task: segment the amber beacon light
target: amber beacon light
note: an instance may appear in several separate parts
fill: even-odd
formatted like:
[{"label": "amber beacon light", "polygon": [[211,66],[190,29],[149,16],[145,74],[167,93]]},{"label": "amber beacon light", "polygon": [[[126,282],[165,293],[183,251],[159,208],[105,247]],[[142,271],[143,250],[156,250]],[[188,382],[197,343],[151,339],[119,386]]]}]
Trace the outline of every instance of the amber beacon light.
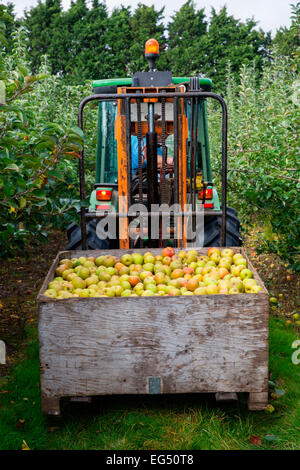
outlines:
[{"label": "amber beacon light", "polygon": [[147,41],[145,44],[145,56],[148,57],[154,55],[158,56],[159,54],[159,44],[157,40],[152,38],[152,39],[147,40]]}]

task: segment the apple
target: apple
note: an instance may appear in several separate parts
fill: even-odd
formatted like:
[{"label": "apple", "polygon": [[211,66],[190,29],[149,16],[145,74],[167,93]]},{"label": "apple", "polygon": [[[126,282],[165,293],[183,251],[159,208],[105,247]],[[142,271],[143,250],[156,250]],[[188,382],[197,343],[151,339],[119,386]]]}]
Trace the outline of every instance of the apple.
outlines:
[{"label": "apple", "polygon": [[140,278],[143,282],[147,277],[153,277],[153,273],[150,271],[142,271],[140,274]]},{"label": "apple", "polygon": [[178,279],[181,289],[182,287],[187,288],[188,282],[188,280],[184,278],[180,278]]},{"label": "apple", "polygon": [[[133,288],[135,286],[139,283],[140,283],[140,278],[137,276],[129,276],[128,279],[128,281]],[[123,281],[126,282],[127,282],[127,281]]]},{"label": "apple", "polygon": [[220,267],[218,270],[218,272],[220,276],[221,280],[222,279],[228,274],[229,274],[229,271],[224,267]]},{"label": "apple", "polygon": [[208,284],[206,288],[206,290],[207,294],[211,295],[212,294],[218,294],[218,286],[215,284]]},{"label": "apple", "polygon": [[216,252],[215,252],[211,254],[210,259],[210,260],[215,262],[217,264],[219,263],[221,258],[219,254]]},{"label": "apple", "polygon": [[246,267],[247,267],[247,260],[244,258],[237,258],[234,262],[234,264],[237,266],[242,265]]},{"label": "apple", "polygon": [[81,297],[90,297],[90,293],[89,289],[82,289],[82,290],[79,295]]},{"label": "apple", "polygon": [[231,264],[232,264],[228,258],[221,258],[219,263],[218,266],[220,268],[224,268],[228,270],[229,272],[231,268]]},{"label": "apple", "polygon": [[91,276],[87,278],[86,279],[86,284],[88,287],[93,284],[97,284],[99,281],[98,276],[94,275]]},{"label": "apple", "polygon": [[207,293],[206,287],[200,286],[196,289],[195,288],[194,295],[206,295]]},{"label": "apple", "polygon": [[121,257],[121,262],[126,266],[128,267],[131,263],[132,265],[133,260],[132,256],[129,254],[125,254]]},{"label": "apple", "polygon": [[109,282],[111,278],[110,274],[104,271],[101,271],[98,276],[100,281],[102,281]]},{"label": "apple", "polygon": [[239,258],[243,258],[243,255],[241,253],[238,253],[234,254],[232,258],[233,258],[233,262],[234,261]]},{"label": "apple", "polygon": [[115,267],[116,271],[119,272],[121,268],[125,267],[125,265],[123,263],[119,262],[117,262],[114,267]]},{"label": "apple", "polygon": [[242,280],[247,279],[253,278],[253,274],[252,271],[246,268],[247,269],[243,269],[240,273],[240,277]]},{"label": "apple", "polygon": [[114,276],[112,275],[116,274],[116,269],[113,267],[108,267],[104,269],[106,270],[105,271],[111,276]]},{"label": "apple", "polygon": [[83,266],[89,269],[89,268],[94,267],[95,267],[95,263],[91,261],[88,261],[87,259],[87,261],[83,263]]},{"label": "apple", "polygon": [[154,279],[157,284],[164,284],[166,281],[166,277],[164,273],[162,272],[158,272],[154,275]]},{"label": "apple", "polygon": [[233,250],[230,249],[230,248],[227,248],[223,249],[221,253],[221,257],[228,257],[233,258],[234,254]]},{"label": "apple", "polygon": [[253,285],[251,288],[251,293],[257,293],[262,290],[262,287],[257,285]]},{"label": "apple", "polygon": [[123,292],[121,294],[122,297],[127,297],[131,296],[132,292],[130,289],[125,289],[127,290],[123,290]]},{"label": "apple", "polygon": [[132,260],[134,264],[138,265],[142,265],[144,262],[144,256],[142,254],[138,253],[134,253],[130,256],[132,256]]},{"label": "apple", "polygon": [[240,278],[238,277],[232,277],[229,281],[230,288],[234,288],[233,287],[239,290],[239,292],[243,292],[244,287],[242,282]]},{"label": "apple", "polygon": [[171,275],[171,279],[177,279],[183,276],[184,275],[184,271],[181,269],[174,269],[174,271],[172,271]]},{"label": "apple", "polygon": [[78,276],[82,278],[83,279],[84,279],[88,278],[90,274],[89,269],[83,266],[81,266],[79,270],[77,272]]},{"label": "apple", "polygon": [[188,290],[193,292],[194,291],[199,287],[199,281],[196,279],[190,279],[189,281],[188,279],[187,288]]},{"label": "apple", "polygon": [[195,290],[194,292],[188,291],[184,291],[186,292],[182,292],[182,295],[186,296],[187,295],[194,295],[195,294]]},{"label": "apple", "polygon": [[150,262],[148,262],[143,265],[143,270],[145,271],[149,271],[153,272],[154,270],[154,264]]},{"label": "apple", "polygon": [[183,261],[187,256],[187,253],[183,250],[182,250],[178,253],[178,257]]},{"label": "apple", "polygon": [[142,291],[144,290],[144,284],[140,282],[139,283],[135,285],[133,289],[135,292]]},{"label": "apple", "polygon": [[81,264],[82,264],[87,260],[86,257],[82,256],[83,257],[79,257],[78,260],[80,263]]},{"label": "apple", "polygon": [[168,256],[165,256],[162,261],[163,264],[166,265],[170,265],[171,261],[172,263],[172,258]]},{"label": "apple", "polygon": [[216,267],[216,262],[212,260],[208,260],[210,261],[207,261],[206,266],[208,267],[209,266]]},{"label": "apple", "polygon": [[203,268],[205,266],[206,262],[205,260],[199,260],[201,261],[197,261],[197,263],[196,263],[198,268],[196,269],[200,268]]},{"label": "apple", "polygon": [[170,247],[165,247],[162,251],[162,256],[165,257],[169,257],[171,258],[175,253],[175,252],[174,248]]},{"label": "apple", "polygon": [[157,293],[158,291],[158,289],[156,285],[151,283],[149,284],[147,284],[147,289],[145,290],[150,290],[154,293]]},{"label": "apple", "polygon": [[57,276],[62,276],[63,272],[68,269],[69,269],[68,265],[66,264],[62,264],[57,267],[55,272]]},{"label": "apple", "polygon": [[57,294],[57,291],[54,289],[47,289],[44,293],[44,295],[49,296],[47,297],[55,298]]},{"label": "apple", "polygon": [[127,276],[130,272],[130,270],[128,266],[123,266],[119,271],[119,275],[121,276],[127,274]]},{"label": "apple", "polygon": [[175,288],[174,288],[172,289],[168,292],[169,297],[170,296],[174,296],[181,295],[181,291],[179,289]]},{"label": "apple", "polygon": [[224,280],[223,278],[222,281],[221,279],[218,285],[220,290],[221,289],[227,289],[227,291],[230,287],[230,283],[228,279]]},{"label": "apple", "polygon": [[214,253],[217,253],[220,257],[221,255],[221,253],[219,249],[214,247],[209,247],[211,248],[208,248],[207,252],[207,256],[212,257],[210,256]]},{"label": "apple", "polygon": [[240,266],[232,265],[230,270],[232,275],[235,277],[239,277],[240,273],[243,269],[245,269],[244,265],[238,265]]},{"label": "apple", "polygon": [[220,288],[219,286],[219,294],[227,294],[225,295],[229,294],[229,292],[228,288],[222,287],[224,288]]},{"label": "apple", "polygon": [[77,274],[75,272],[71,272],[71,273],[67,275],[66,280],[70,282],[73,278],[77,277]]},{"label": "apple", "polygon": [[228,292],[230,294],[239,294],[241,293],[240,290],[235,287],[231,287]]},{"label": "apple", "polygon": [[66,258],[68,259],[63,259],[59,261],[60,266],[61,265],[64,264],[66,265],[70,268],[74,267],[71,265],[73,264],[71,259]]},{"label": "apple", "polygon": [[86,281],[84,280],[80,277],[77,277],[72,279],[71,283],[76,290],[76,288],[80,288],[82,289],[86,287]]},{"label": "apple", "polygon": [[172,271],[176,269],[182,269],[182,265],[181,262],[175,260],[170,263],[170,267]]},{"label": "apple", "polygon": [[68,269],[64,270],[62,274],[62,278],[65,280],[67,280],[67,276],[72,273],[74,273],[76,276],[76,274],[73,269]]},{"label": "apple", "polygon": [[148,252],[144,254],[144,264],[151,263],[154,265],[155,261],[155,257],[154,256],[151,252]]},{"label": "apple", "polygon": [[184,274],[193,274],[194,272],[194,271],[193,267],[189,266],[184,266],[183,269]]},{"label": "apple", "polygon": [[218,283],[218,281],[210,276],[210,274],[203,276],[203,281],[207,287],[207,285],[210,285],[212,284],[217,285]]},{"label": "apple", "polygon": [[148,290],[143,291],[141,295],[142,296],[153,296],[154,294],[155,293],[151,290],[147,289]]},{"label": "apple", "polygon": [[107,287],[103,289],[104,296],[105,295],[109,297],[115,297],[115,292],[113,288],[111,287]]},{"label": "apple", "polygon": [[160,255],[156,255],[155,258],[155,264],[159,263],[162,264],[162,259],[164,258]]},{"label": "apple", "polygon": [[131,283],[130,285],[129,281],[122,280],[121,282],[120,280],[120,286],[121,286],[123,290],[131,290]]}]

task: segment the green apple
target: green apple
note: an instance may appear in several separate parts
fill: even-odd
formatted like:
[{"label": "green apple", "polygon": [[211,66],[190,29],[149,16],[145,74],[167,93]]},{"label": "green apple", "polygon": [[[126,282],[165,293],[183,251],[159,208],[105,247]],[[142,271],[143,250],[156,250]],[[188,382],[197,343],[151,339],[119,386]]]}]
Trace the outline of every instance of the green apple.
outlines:
[{"label": "green apple", "polygon": [[240,277],[243,281],[245,279],[249,279],[253,278],[253,274],[252,271],[246,268],[247,269],[243,269],[240,273]]},{"label": "green apple", "polygon": [[95,261],[96,266],[100,266],[103,265],[104,257],[104,255],[97,257]]},{"label": "green apple", "polygon": [[239,292],[243,292],[244,288],[242,280],[238,277],[232,277],[229,281],[230,288],[235,288],[239,290]]},{"label": "green apple", "polygon": [[150,252],[148,252],[144,254],[144,264],[151,263],[154,265],[155,261],[155,256]]},{"label": "green apple", "polygon": [[230,294],[240,294],[241,292],[235,287],[231,287],[228,292]]},{"label": "green apple", "polygon": [[122,298],[123,297],[127,297],[131,296],[132,292],[130,289],[127,289],[125,290],[121,293]]},{"label": "green apple", "polygon": [[98,277],[97,275],[93,275],[89,277],[86,280],[86,284],[88,287],[93,284],[97,284],[99,281]]},{"label": "green apple", "polygon": [[124,281],[120,281],[120,285],[123,289],[124,290],[131,290],[131,285],[128,281],[122,280]]},{"label": "green apple", "polygon": [[142,265],[144,261],[144,258],[142,254],[138,253],[134,253],[130,256],[132,256],[133,263],[136,264]]},{"label": "green apple", "polygon": [[89,269],[83,266],[82,265],[78,271],[77,270],[77,275],[83,279],[84,279],[88,278],[90,274]]},{"label": "green apple", "polygon": [[98,276],[100,281],[102,281],[109,282],[111,278],[110,274],[105,271],[101,271]]},{"label": "green apple", "polygon": [[245,258],[241,257],[242,258],[237,258],[234,262],[235,265],[237,266],[242,265],[246,267],[247,267],[247,260]]},{"label": "green apple", "polygon": [[233,258],[234,254],[233,250],[229,249],[230,248],[226,248],[222,250],[221,255],[222,258],[227,257]]},{"label": "green apple", "polygon": [[71,283],[75,289],[77,288],[84,289],[86,286],[86,281],[82,279],[82,278],[78,276],[78,277],[72,279]]},{"label": "green apple", "polygon": [[208,284],[206,288],[206,290],[207,294],[211,295],[212,294],[218,294],[218,292],[219,290],[217,285],[215,284]]},{"label": "green apple", "polygon": [[57,296],[57,291],[54,289],[48,289],[44,292],[44,296],[45,295],[49,297],[54,298]]},{"label": "green apple", "polygon": [[150,262],[148,262],[143,265],[143,269],[144,271],[148,271],[153,272],[154,270],[154,264]]},{"label": "green apple", "polygon": [[152,290],[148,289],[144,291],[143,291],[141,295],[142,296],[153,296],[154,294],[154,292]]},{"label": "green apple", "polygon": [[206,295],[207,293],[206,287],[201,286],[199,287],[196,289],[195,288],[194,295]]}]

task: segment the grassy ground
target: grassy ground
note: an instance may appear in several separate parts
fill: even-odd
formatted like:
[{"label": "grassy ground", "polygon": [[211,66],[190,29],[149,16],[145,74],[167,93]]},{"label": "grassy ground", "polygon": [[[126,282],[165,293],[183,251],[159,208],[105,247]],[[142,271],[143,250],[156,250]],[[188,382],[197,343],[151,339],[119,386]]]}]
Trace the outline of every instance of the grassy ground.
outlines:
[{"label": "grassy ground", "polygon": [[[300,367],[291,361],[293,340],[300,338],[299,327],[288,319],[296,312],[296,280],[291,273],[286,273],[283,264],[271,255],[257,255],[249,242],[249,253],[272,294],[282,294],[274,310],[271,306],[270,333],[270,410],[261,412],[248,412],[244,397],[240,397],[239,404],[217,405],[212,395],[157,396],[127,397],[120,396],[97,398],[90,404],[71,403],[64,399],[62,406],[62,416],[56,419],[42,416],[40,409],[39,367],[36,314],[34,304],[36,292],[44,276],[45,268],[51,257],[47,247],[39,252],[36,269],[31,272],[32,259],[13,261],[26,272],[2,300],[4,312],[1,316],[0,338],[8,342],[9,364],[0,377],[0,449],[20,449],[27,446],[32,449],[226,449],[300,449]],[[17,269],[10,262],[11,275],[15,280]],[[56,237],[56,248],[60,247],[64,240]],[[23,298],[17,289],[22,283]]]}]

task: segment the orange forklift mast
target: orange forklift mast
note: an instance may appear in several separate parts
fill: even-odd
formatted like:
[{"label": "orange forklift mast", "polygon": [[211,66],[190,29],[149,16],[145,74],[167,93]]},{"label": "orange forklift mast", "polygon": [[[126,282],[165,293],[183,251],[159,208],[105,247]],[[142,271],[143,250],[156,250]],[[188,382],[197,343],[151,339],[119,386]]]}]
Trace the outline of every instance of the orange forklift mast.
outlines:
[{"label": "orange forklift mast", "polygon": [[[154,87],[118,87],[118,94],[127,95],[137,94],[137,98],[130,99],[130,134],[128,130],[128,123],[126,123],[127,104],[126,100],[118,100],[118,112],[115,124],[115,135],[117,143],[118,161],[118,178],[119,212],[126,214],[129,209],[129,202],[132,202],[132,186],[130,181],[131,167],[130,157],[132,136],[138,137],[139,157],[138,177],[142,180],[142,157],[141,152],[142,142],[146,141],[147,189],[146,197],[149,215],[151,215],[153,205],[167,203],[165,195],[166,172],[170,172],[167,162],[166,140],[169,136],[174,135],[174,125],[173,112],[174,98],[142,98],[150,93],[184,93],[184,86]],[[182,99],[177,113],[178,119],[178,162],[172,162],[178,166],[178,181],[173,182],[178,188],[180,210],[183,212],[187,201],[187,154],[188,120],[184,110],[184,103]],[[119,222],[119,230],[120,248],[126,249],[130,247],[129,238],[129,217],[120,217]],[[158,139],[162,148],[162,160],[159,170],[157,162],[157,143]],[[140,186],[139,202],[144,203],[143,191]],[[181,237],[184,247],[186,244],[186,233],[184,229]],[[158,179],[160,188],[158,192]],[[181,229],[178,225],[177,230]]]}]

